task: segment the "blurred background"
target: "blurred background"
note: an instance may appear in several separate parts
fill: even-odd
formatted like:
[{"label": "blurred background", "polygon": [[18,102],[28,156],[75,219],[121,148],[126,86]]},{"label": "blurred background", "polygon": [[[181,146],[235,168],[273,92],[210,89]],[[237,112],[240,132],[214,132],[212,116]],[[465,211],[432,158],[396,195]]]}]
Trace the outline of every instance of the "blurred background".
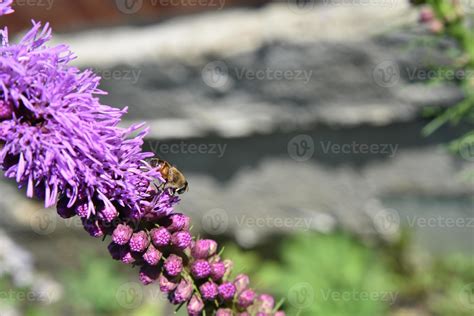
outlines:
[{"label": "blurred background", "polygon": [[[178,166],[188,178],[190,188],[177,209],[193,217],[193,234],[215,238],[225,245],[224,255],[235,260],[236,272],[250,273],[256,288],[282,298],[282,308],[290,315],[356,316],[361,315],[474,315],[474,215],[472,171],[474,145],[451,150],[450,143],[473,129],[469,121],[425,130],[438,114],[455,107],[467,98],[464,82],[472,83],[473,73],[456,63],[466,52],[426,11],[426,6],[415,6],[404,0],[305,0],[291,1],[239,0],[16,0],[15,14],[1,18],[16,39],[30,26],[30,20],[49,21],[55,33],[54,43],[68,43],[78,57],[74,64],[82,69],[92,69],[103,78],[101,87],[110,93],[101,100],[116,107],[130,107],[124,126],[144,120],[152,127],[145,148]],[[157,286],[141,287],[135,270],[109,259],[107,243],[88,237],[78,219],[63,220],[36,201],[26,199],[11,182],[0,181],[0,315],[173,315]],[[464,24],[469,32],[473,0],[454,2],[464,13]]]}]

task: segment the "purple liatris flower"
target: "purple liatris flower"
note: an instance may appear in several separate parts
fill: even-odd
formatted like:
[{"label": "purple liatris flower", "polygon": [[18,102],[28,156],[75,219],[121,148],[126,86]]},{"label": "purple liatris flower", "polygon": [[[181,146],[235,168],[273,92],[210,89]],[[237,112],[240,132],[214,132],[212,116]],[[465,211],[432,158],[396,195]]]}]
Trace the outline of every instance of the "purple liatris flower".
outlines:
[{"label": "purple liatris flower", "polygon": [[181,231],[173,234],[171,238],[172,244],[180,249],[184,249],[190,246],[192,241],[192,238],[189,232],[185,231]]},{"label": "purple liatris flower", "polygon": [[211,263],[211,278],[215,281],[217,281],[223,278],[226,273],[226,266],[224,262],[213,262],[215,263]]},{"label": "purple liatris flower", "polygon": [[156,249],[153,245],[149,245],[149,246],[146,252],[144,253],[143,258],[150,266],[154,266],[158,264],[161,258],[162,254],[159,250]]},{"label": "purple liatris flower", "polygon": [[172,277],[177,276],[180,274],[183,268],[182,258],[176,255],[172,254],[165,260],[164,267],[164,268],[167,274]]},{"label": "purple liatris flower", "polygon": [[211,281],[210,281],[203,283],[199,288],[199,290],[203,299],[208,301],[212,301],[213,300],[217,297],[218,293],[218,289],[217,285],[213,282]]},{"label": "purple liatris flower", "polygon": [[234,314],[232,310],[228,308],[219,308],[216,313],[216,316],[234,316]]},{"label": "purple liatris flower", "polygon": [[170,232],[174,232],[182,230],[188,230],[189,228],[189,217],[183,214],[176,213],[178,214],[174,214],[169,217],[170,221],[170,223],[168,227],[167,228]]},{"label": "purple liatris flower", "polygon": [[151,284],[152,283],[158,279],[159,275],[159,269],[158,269],[154,267],[146,266],[142,266],[139,273],[139,277],[141,282],[145,285]]},{"label": "purple liatris flower", "polygon": [[199,296],[200,295],[193,295],[188,303],[187,308],[188,314],[192,316],[199,316],[204,308],[204,304],[202,300]]},{"label": "purple liatris flower", "polygon": [[[129,207],[136,213],[140,213],[143,202],[150,208],[155,209],[156,205],[151,204],[146,187],[136,184],[151,179],[157,172],[144,169],[142,161],[153,155],[140,150],[147,130],[139,131],[143,125],[136,125],[126,129],[117,127],[125,110],[119,110],[99,103],[97,96],[105,93],[98,89],[100,79],[90,71],[82,71],[67,65],[75,57],[66,45],[51,47],[45,46],[51,38],[51,30],[47,24],[43,29],[39,23],[34,23],[33,27],[18,44],[10,44],[5,30],[3,34],[3,44],[0,50],[1,61],[0,66],[0,140],[3,144],[0,154],[0,165],[5,171],[5,175],[16,180],[20,186],[25,186],[27,196],[32,197],[36,188],[42,188],[46,207],[54,205],[60,192],[69,199],[70,208],[81,194],[87,202],[90,214],[95,212],[95,200],[101,200],[107,205],[114,201]],[[132,136],[138,131],[137,137]],[[104,217],[109,218],[110,212]]]},{"label": "purple liatris flower", "polygon": [[246,289],[238,296],[238,300],[237,301],[238,305],[242,308],[246,308],[251,305],[252,305],[255,299],[255,293],[254,291],[250,289]]},{"label": "purple liatris flower", "polygon": [[192,256],[197,259],[206,259],[215,254],[217,249],[217,243],[213,240],[207,239],[203,239],[195,242],[192,248]]},{"label": "purple liatris flower", "polygon": [[274,298],[270,295],[266,294],[260,294],[257,299],[259,307],[259,311],[265,313],[271,313],[274,307],[275,302]]},{"label": "purple liatris flower", "polygon": [[186,279],[182,279],[179,283],[176,289],[171,293],[170,300],[175,304],[180,304],[185,302],[190,299],[193,292],[193,283]]},{"label": "purple liatris flower", "polygon": [[138,252],[142,252],[146,250],[148,246],[149,242],[148,235],[145,231],[139,231],[139,232],[132,234],[131,238],[130,239],[129,244],[131,251]]},{"label": "purple liatris flower", "polygon": [[133,233],[133,229],[129,226],[124,224],[119,224],[114,230],[112,234],[112,239],[116,244],[120,245],[124,245],[128,243]]},{"label": "purple liatris flower", "polygon": [[211,267],[208,261],[200,259],[194,262],[191,267],[191,271],[193,275],[196,279],[202,279],[206,278],[210,275],[211,271]]},{"label": "purple liatris flower", "polygon": [[170,278],[168,278],[163,274],[162,273],[159,277],[159,284],[161,292],[166,293],[168,293],[172,291],[177,287],[178,283],[176,282],[174,282],[174,280]]},{"label": "purple liatris flower", "polygon": [[226,301],[227,300],[232,300],[236,292],[236,289],[233,283],[229,282],[222,283],[224,284],[219,285],[218,290],[219,296],[222,300]]},{"label": "purple liatris flower", "polygon": [[14,11],[11,7],[13,3],[13,0],[0,0],[0,16],[3,15],[9,14],[14,12]]},{"label": "purple liatris flower", "polygon": [[249,286],[250,280],[248,276],[244,274],[238,274],[234,281],[234,284],[236,288],[236,293],[239,294],[243,291]]},{"label": "purple liatris flower", "polygon": [[159,227],[161,228],[155,228],[150,231],[151,238],[153,243],[156,247],[164,247],[168,245],[169,245],[171,239],[171,235],[167,229],[163,227]]}]

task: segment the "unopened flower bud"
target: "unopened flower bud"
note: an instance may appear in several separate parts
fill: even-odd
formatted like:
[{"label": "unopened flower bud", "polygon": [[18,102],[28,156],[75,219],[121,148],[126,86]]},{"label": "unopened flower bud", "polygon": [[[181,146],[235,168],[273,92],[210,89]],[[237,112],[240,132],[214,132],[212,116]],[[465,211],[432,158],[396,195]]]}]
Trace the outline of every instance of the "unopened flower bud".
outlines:
[{"label": "unopened flower bud", "polygon": [[182,279],[179,283],[177,287],[172,293],[170,297],[170,301],[174,304],[180,304],[185,302],[190,299],[193,292],[193,284],[189,281],[185,279]]},{"label": "unopened flower bud", "polygon": [[158,264],[161,258],[162,254],[159,250],[157,250],[154,246],[150,244],[146,252],[144,253],[143,258],[150,266],[154,266]]},{"label": "unopened flower bud", "polygon": [[173,232],[180,231],[185,229],[188,224],[189,227],[189,217],[185,215],[180,213],[175,213],[177,214],[173,214],[168,218],[170,219],[170,223],[167,228],[170,232]]},{"label": "unopened flower bud", "polygon": [[155,228],[150,231],[150,235],[153,243],[156,247],[164,247],[168,245],[169,245],[171,239],[171,235],[167,229],[163,227],[159,227],[161,228]]},{"label": "unopened flower bud", "polygon": [[232,300],[236,292],[236,289],[233,283],[229,282],[227,282],[220,285],[219,284],[218,290],[219,296],[222,300],[227,301],[228,301]]},{"label": "unopened flower bud", "polygon": [[199,288],[201,295],[204,300],[211,301],[215,299],[217,297],[218,293],[218,289],[217,285],[213,282],[212,281],[208,281],[208,282],[203,283]]},{"label": "unopened flower bud", "polygon": [[198,240],[193,244],[191,255],[196,259],[206,259],[215,254],[217,250],[217,244],[214,240],[208,239],[201,239],[203,240]]},{"label": "unopened flower bud", "polygon": [[224,263],[225,262],[215,262],[211,264],[211,276],[214,281],[218,281],[218,280],[222,279],[226,272],[226,267]]},{"label": "unopened flower bud", "polygon": [[174,280],[170,278],[168,278],[163,274],[162,273],[159,277],[159,284],[161,292],[166,293],[168,293],[172,291],[177,288],[178,283],[176,282],[174,282]]},{"label": "unopened flower bud", "polygon": [[148,285],[152,283],[158,279],[160,272],[159,274],[159,269],[155,267],[146,266],[142,266],[140,269],[139,276],[140,280],[144,285]]},{"label": "unopened flower bud", "polygon": [[128,243],[133,233],[133,229],[129,226],[124,224],[119,224],[114,230],[112,234],[112,239],[116,244],[120,245],[124,245]]},{"label": "unopened flower bud", "polygon": [[248,276],[244,274],[240,274],[235,278],[234,283],[234,284],[236,288],[236,293],[239,294],[243,292],[244,290],[248,288],[250,281]]},{"label": "unopened flower bud", "polygon": [[238,297],[237,304],[242,308],[246,308],[251,305],[252,305],[255,299],[255,293],[254,291],[250,289],[245,289]]},{"label": "unopened flower bud", "polygon": [[225,308],[221,308],[217,310],[216,315],[217,316],[234,316],[234,315],[231,309],[226,308],[224,309]]},{"label": "unopened flower bud", "polygon": [[171,238],[171,240],[172,244],[180,249],[184,249],[190,246],[192,241],[192,237],[189,232],[185,231],[181,231],[174,233]]},{"label": "unopened flower bud", "polygon": [[209,263],[205,260],[199,259],[194,262],[191,267],[191,271],[193,275],[196,279],[202,279],[206,278],[210,275],[211,271],[211,267]]},{"label": "unopened flower bud", "polygon": [[199,296],[200,295],[193,295],[188,303],[187,308],[188,314],[191,316],[199,316],[204,308],[204,304],[202,300]]},{"label": "unopened flower bud", "polygon": [[139,231],[139,232],[132,234],[129,243],[131,251],[137,252],[141,252],[145,251],[148,246],[149,242],[148,235],[145,231]]},{"label": "unopened flower bud", "polygon": [[165,270],[169,276],[176,276],[180,274],[183,268],[182,258],[176,255],[172,254],[165,260],[164,267]]}]

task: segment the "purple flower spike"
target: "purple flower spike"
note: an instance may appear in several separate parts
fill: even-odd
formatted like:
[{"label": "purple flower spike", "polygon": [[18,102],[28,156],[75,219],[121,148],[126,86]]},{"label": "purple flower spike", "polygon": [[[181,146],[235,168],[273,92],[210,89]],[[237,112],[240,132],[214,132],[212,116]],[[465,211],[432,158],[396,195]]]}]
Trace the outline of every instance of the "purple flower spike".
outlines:
[{"label": "purple flower spike", "polygon": [[150,245],[147,250],[143,256],[143,258],[150,266],[154,266],[158,264],[161,258],[162,254],[161,252],[156,249],[153,245]]},{"label": "purple flower spike", "polygon": [[203,283],[199,288],[199,289],[203,299],[208,301],[212,301],[213,300],[217,297],[218,293],[218,289],[217,285],[213,282],[211,281],[210,281]]},{"label": "purple flower spike", "polygon": [[224,276],[226,272],[226,266],[224,262],[215,262],[211,264],[211,276],[214,281],[218,281],[222,279]]},{"label": "purple flower spike", "polygon": [[166,293],[168,293],[174,290],[178,285],[179,284],[173,281],[173,280],[168,278],[163,274],[162,273],[159,277],[159,284],[161,292]]},{"label": "purple flower spike", "polygon": [[192,256],[196,259],[206,259],[215,254],[217,250],[217,244],[214,240],[206,239],[202,239],[204,240],[200,240],[196,241],[192,248]]},{"label": "purple flower spike", "polygon": [[190,246],[192,241],[192,237],[190,233],[186,231],[179,231],[181,232],[177,232],[172,235],[171,240],[172,244],[180,249],[184,249]]},{"label": "purple flower spike", "polygon": [[168,275],[174,277],[174,276],[178,276],[181,272],[183,268],[182,258],[176,255],[172,254],[165,260],[164,267],[164,268]]},{"label": "purple flower spike", "polygon": [[174,304],[180,304],[185,302],[190,299],[193,292],[193,283],[185,279],[182,279],[179,283],[176,289],[171,293],[170,297],[170,301]]},{"label": "purple flower spike", "polygon": [[234,314],[231,309],[226,308],[224,309],[225,308],[221,308],[217,310],[216,315],[217,316],[234,316]]},{"label": "purple flower spike", "polygon": [[133,229],[129,226],[124,224],[119,224],[115,229],[112,234],[112,239],[116,244],[120,245],[124,245],[128,243],[133,233]]},{"label": "purple flower spike", "polygon": [[185,230],[187,227],[189,230],[189,217],[183,214],[178,213],[176,214],[172,214],[170,217],[171,222],[169,226],[167,228],[170,232],[174,232],[182,230]]},{"label": "purple flower spike", "polygon": [[148,235],[145,231],[140,231],[138,232],[133,234],[131,238],[130,239],[129,243],[131,251],[137,252],[141,252],[145,251],[148,246],[149,242]]},{"label": "purple flower spike", "polygon": [[197,260],[192,264],[191,271],[193,275],[196,279],[202,279],[206,278],[210,275],[211,271],[211,267],[209,263],[205,260],[200,259],[198,260]]},{"label": "purple flower spike", "polygon": [[246,289],[240,294],[237,301],[238,305],[242,308],[246,308],[253,304],[253,303],[255,299],[255,293],[254,291],[250,289]]},{"label": "purple flower spike", "polygon": [[171,235],[167,229],[163,227],[159,227],[161,228],[155,228],[150,231],[151,238],[153,243],[156,247],[164,247],[168,245],[169,245],[171,239]]},{"label": "purple flower spike", "polygon": [[188,314],[191,316],[199,316],[204,308],[204,304],[201,298],[197,295],[193,295],[188,303],[187,308]]},{"label": "purple flower spike", "polygon": [[153,267],[147,266],[142,266],[140,270],[139,275],[140,280],[144,285],[148,285],[154,282],[158,279],[159,275],[159,269]]},{"label": "purple flower spike", "polygon": [[233,283],[229,282],[227,282],[222,284],[218,287],[218,289],[219,297],[223,300],[225,301],[230,300],[228,301],[232,300],[236,292],[236,289]]}]

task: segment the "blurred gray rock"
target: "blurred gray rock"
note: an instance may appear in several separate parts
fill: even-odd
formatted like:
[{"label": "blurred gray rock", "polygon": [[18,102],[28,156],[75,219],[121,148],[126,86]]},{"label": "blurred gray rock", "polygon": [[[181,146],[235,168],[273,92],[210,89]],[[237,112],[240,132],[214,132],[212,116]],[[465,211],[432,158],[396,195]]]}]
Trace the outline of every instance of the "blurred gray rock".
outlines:
[{"label": "blurred gray rock", "polygon": [[[453,43],[435,40],[416,24],[416,11],[405,1],[395,1],[390,8],[382,6],[331,6],[322,4],[301,10],[280,3],[253,10],[230,10],[174,19],[154,26],[98,30],[55,37],[57,42],[68,42],[79,57],[77,65],[84,68],[92,67],[103,77],[102,88],[110,92],[102,101],[115,106],[130,106],[126,124],[146,120],[151,126],[147,147],[179,166],[190,179],[190,191],[184,195],[180,209],[193,215],[196,227],[208,234],[231,234],[244,246],[252,246],[273,233],[306,230],[330,231],[339,226],[365,236],[392,235],[404,222],[400,218],[405,210],[387,211],[386,201],[407,196],[441,198],[451,201],[460,216],[472,217],[472,207],[466,214],[463,199],[473,194],[473,187],[459,177],[473,163],[453,156],[440,146],[461,134],[464,128],[445,128],[428,138],[420,137],[421,130],[427,122],[420,114],[428,106],[450,106],[462,99],[462,93],[454,84],[428,85],[422,74],[433,64],[450,63],[445,52]],[[29,217],[22,218],[22,198],[12,192],[7,208],[18,223],[29,223]],[[376,148],[360,153],[360,145]],[[341,146],[349,146],[349,152],[341,152]],[[414,204],[402,204],[409,212]],[[1,182],[2,190],[14,191]],[[416,212],[430,212],[418,206]]]}]

